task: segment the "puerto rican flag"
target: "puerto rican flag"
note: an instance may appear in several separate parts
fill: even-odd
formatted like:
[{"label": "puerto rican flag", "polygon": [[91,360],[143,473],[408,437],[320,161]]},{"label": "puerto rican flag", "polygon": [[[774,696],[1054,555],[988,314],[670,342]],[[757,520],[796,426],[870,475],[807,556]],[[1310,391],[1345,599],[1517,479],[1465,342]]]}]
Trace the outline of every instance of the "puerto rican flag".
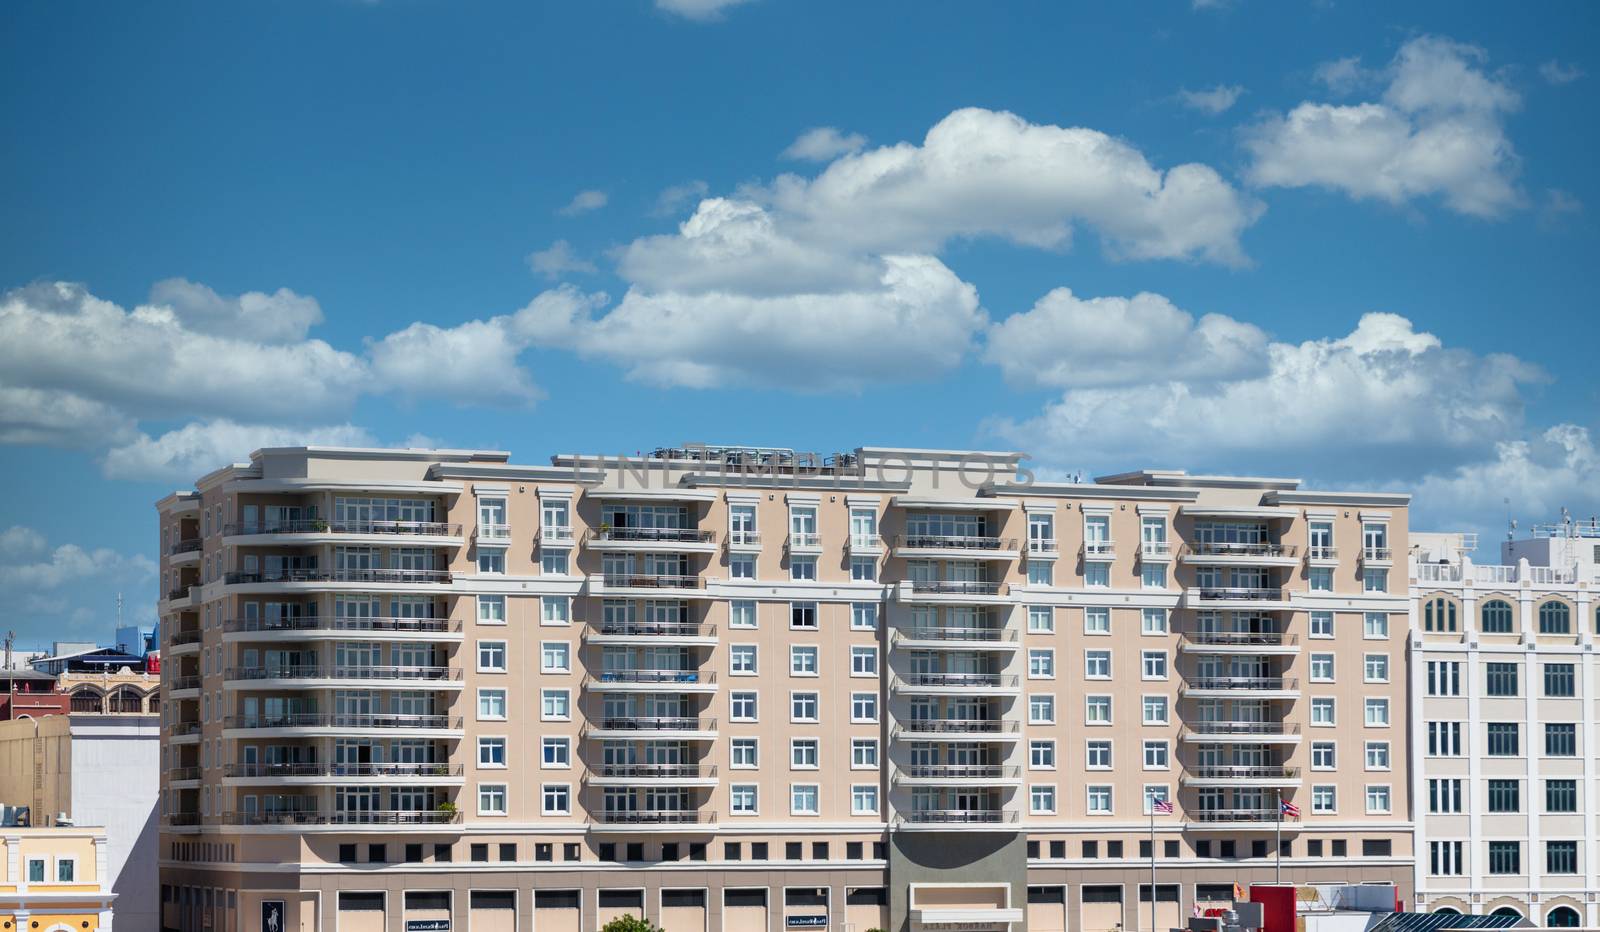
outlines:
[{"label": "puerto rican flag", "polygon": [[1287,800],[1281,800],[1281,813],[1285,816],[1296,819],[1300,818],[1301,813],[1298,807]]},{"label": "puerto rican flag", "polygon": [[1153,812],[1157,814],[1174,814],[1175,808],[1173,801],[1165,799],[1154,799],[1152,802],[1153,808]]}]

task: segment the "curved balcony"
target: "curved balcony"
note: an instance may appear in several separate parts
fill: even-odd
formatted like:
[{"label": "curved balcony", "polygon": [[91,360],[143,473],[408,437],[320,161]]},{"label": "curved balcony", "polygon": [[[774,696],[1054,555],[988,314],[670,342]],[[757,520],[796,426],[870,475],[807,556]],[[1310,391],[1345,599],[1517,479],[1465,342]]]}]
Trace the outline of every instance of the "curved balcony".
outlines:
[{"label": "curved balcony", "polygon": [[1180,781],[1184,786],[1205,787],[1295,787],[1301,784],[1299,768],[1276,765],[1199,765],[1186,767]]},{"label": "curved balcony", "polygon": [[587,784],[598,786],[713,786],[717,784],[717,767],[713,765],[691,764],[600,764],[591,768],[586,779]]},{"label": "curved balcony", "polygon": [[1257,543],[1221,542],[1191,542],[1184,549],[1180,558],[1183,563],[1195,565],[1238,566],[1276,566],[1291,567],[1299,564],[1298,548],[1292,545],[1263,542]]},{"label": "curved balcony", "polygon": [[1240,721],[1202,721],[1185,724],[1180,737],[1184,742],[1216,744],[1227,743],[1271,744],[1295,744],[1301,741],[1300,725],[1291,723]]},{"label": "curved balcony", "polygon": [[1185,591],[1189,607],[1216,608],[1238,608],[1260,610],[1274,610],[1291,608],[1288,592],[1280,588],[1232,587],[1193,587]]},{"label": "curved balcony", "polygon": [[595,596],[628,597],[640,598],[703,599],[711,597],[706,588],[707,580],[702,576],[635,573],[602,573],[588,575],[588,594]]},{"label": "curved balcony", "polygon": [[176,611],[194,606],[201,587],[197,584],[184,584],[169,590],[167,594],[167,605],[163,611]]},{"label": "curved balcony", "polygon": [[662,621],[602,621],[584,631],[583,638],[586,643],[615,644],[623,645],[674,644],[700,646],[709,646],[717,644],[717,627],[708,623]]},{"label": "curved balcony", "polygon": [[168,551],[169,563],[175,566],[199,562],[203,547],[203,541],[199,539],[187,539],[179,541],[171,546]]},{"label": "curved balcony", "polygon": [[[341,590],[361,590],[367,587],[392,587],[402,592],[419,588],[425,590],[452,583],[452,573],[447,570],[413,569],[347,569],[333,570],[297,568],[255,572],[232,572],[224,575],[224,583],[229,586],[259,587],[259,591],[270,592],[280,590],[294,591]],[[258,591],[251,587],[244,592]]]},{"label": "curved balcony", "polygon": [[1206,698],[1296,698],[1300,695],[1297,679],[1275,676],[1189,676],[1180,688],[1180,695],[1187,697]]},{"label": "curved balcony", "polygon": [[445,546],[459,546],[464,542],[462,525],[448,522],[402,521],[333,521],[312,518],[293,520],[230,524],[223,527],[224,543],[257,546],[279,544],[329,543],[391,543],[396,545]]},{"label": "curved balcony", "polygon": [[223,622],[223,641],[286,641],[346,639],[357,634],[364,640],[414,641],[460,641],[463,636],[463,623],[459,620],[444,618],[303,616],[291,618],[272,618],[228,619]]},{"label": "curved balcony", "polygon": [[903,602],[942,604],[970,604],[981,605],[1009,602],[1007,584],[996,581],[954,580],[912,580],[900,584],[896,591],[898,599]]},{"label": "curved balcony", "polygon": [[376,688],[457,690],[464,687],[463,669],[438,666],[363,665],[339,664],[313,664],[309,665],[279,665],[227,668],[224,672],[226,689],[269,689]]},{"label": "curved balcony", "polygon": [[1018,822],[1018,814],[1015,810],[995,809],[938,809],[916,810],[902,811],[897,818],[908,826],[938,827],[963,824],[1006,824]]},{"label": "curved balcony", "polygon": [[1019,677],[1014,674],[979,672],[940,672],[936,673],[895,673],[894,689],[896,693],[911,695],[970,695],[1015,694],[1019,692]]},{"label": "curved balcony", "polygon": [[201,631],[197,630],[181,630],[173,631],[168,637],[168,643],[164,655],[169,660],[175,657],[199,651],[202,637]]},{"label": "curved balcony", "polygon": [[1185,829],[1200,831],[1273,830],[1281,823],[1283,831],[1298,831],[1301,827],[1300,820],[1284,818],[1277,808],[1261,808],[1189,809],[1184,811]]},{"label": "curved balcony", "polygon": [[202,724],[197,721],[185,721],[172,724],[169,728],[167,741],[171,744],[194,744],[199,742],[202,732]]},{"label": "curved balcony", "polygon": [[982,742],[997,741],[1012,742],[1020,740],[1020,722],[1008,719],[906,719],[898,722],[891,736],[896,740],[907,740],[937,742]]},{"label": "curved balcony", "polygon": [[1020,554],[1017,539],[971,535],[901,534],[894,538],[893,556],[912,558],[938,558],[1002,560],[1015,560]]},{"label": "curved balcony", "polygon": [[594,739],[647,739],[714,740],[717,734],[717,722],[715,718],[704,718],[696,716],[606,716],[590,720],[583,728],[582,737]]},{"label": "curved balcony", "polygon": [[695,670],[650,669],[628,669],[604,670],[586,679],[583,684],[585,689],[597,692],[659,692],[680,693],[684,692],[705,693],[715,692],[717,688],[715,672]]},{"label": "curved balcony", "polygon": [[[174,767],[167,771],[168,782],[175,788],[190,788],[198,785],[202,775],[200,767]],[[179,783],[185,786],[178,787]]]},{"label": "curved balcony", "polygon": [[[201,677],[197,675],[174,676],[167,680],[166,685],[170,698],[177,700],[198,697],[198,691],[201,685]],[[194,695],[179,695],[191,693]]]},{"label": "curved balcony", "polygon": [[664,826],[714,826],[717,822],[717,812],[694,809],[668,810],[664,809],[644,810],[646,809],[622,811],[591,811],[591,831],[639,831]]},{"label": "curved balcony", "polygon": [[465,732],[463,718],[444,715],[425,715],[378,713],[330,713],[308,712],[276,715],[228,716],[224,719],[224,737],[236,738],[350,736],[442,738],[457,738]]},{"label": "curved balcony", "polygon": [[690,528],[604,527],[589,531],[585,539],[586,549],[608,552],[626,552],[711,553],[717,550],[717,534],[713,531]]},{"label": "curved balcony", "polygon": [[1297,635],[1273,632],[1219,631],[1195,631],[1182,633],[1179,640],[1179,651],[1187,653],[1263,655],[1293,655],[1301,652]]},{"label": "curved balcony", "polygon": [[427,810],[358,810],[327,812],[304,810],[280,812],[225,812],[220,818],[221,824],[248,826],[333,826],[372,825],[443,825],[460,823],[462,813],[455,811]]},{"label": "curved balcony", "polygon": [[991,764],[948,764],[944,765],[908,765],[897,768],[894,782],[905,785],[950,786],[971,786],[1018,785],[1022,782],[1020,766]]},{"label": "curved balcony", "polygon": [[462,764],[436,763],[367,763],[363,764],[315,763],[276,764],[272,763],[231,763],[224,766],[224,780],[231,785],[266,784],[270,785],[325,784],[378,780],[387,785],[459,785],[464,782]]},{"label": "curved balcony", "polygon": [[983,650],[1014,651],[1020,648],[1017,630],[999,625],[967,626],[956,625],[952,626],[925,626],[897,627],[892,632],[893,647],[904,649],[953,650]]}]

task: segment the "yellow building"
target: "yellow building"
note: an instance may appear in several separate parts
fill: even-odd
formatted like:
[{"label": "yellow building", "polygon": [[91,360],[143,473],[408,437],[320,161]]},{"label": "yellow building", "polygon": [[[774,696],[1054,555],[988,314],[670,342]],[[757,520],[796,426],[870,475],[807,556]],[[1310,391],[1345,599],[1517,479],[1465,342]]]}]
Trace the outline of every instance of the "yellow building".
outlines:
[{"label": "yellow building", "polygon": [[0,932],[82,932],[111,928],[110,909],[115,895],[108,885],[106,835],[102,828],[84,827],[25,828],[9,826],[0,828],[0,849],[3,853],[4,876],[0,880]]}]

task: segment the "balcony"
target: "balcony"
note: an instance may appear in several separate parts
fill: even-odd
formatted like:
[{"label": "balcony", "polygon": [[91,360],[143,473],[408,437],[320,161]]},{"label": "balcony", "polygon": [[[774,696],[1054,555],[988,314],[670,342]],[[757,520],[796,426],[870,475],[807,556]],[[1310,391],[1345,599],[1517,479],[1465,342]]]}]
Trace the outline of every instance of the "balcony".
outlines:
[{"label": "balcony", "polygon": [[1019,677],[1014,674],[979,672],[950,672],[926,673],[897,673],[893,689],[898,693],[910,695],[981,694],[1016,694],[1019,690]]},{"label": "balcony", "polygon": [[1224,587],[1198,586],[1187,590],[1188,601],[1205,608],[1227,608],[1231,607],[1263,610],[1286,609],[1290,607],[1288,594],[1280,588]]},{"label": "balcony", "polygon": [[[286,538],[285,544],[311,540],[325,542],[343,539],[369,541],[374,538],[402,539],[406,542],[459,545],[463,539],[462,525],[448,522],[414,521],[334,521],[313,518],[293,520],[230,524],[223,527],[224,538],[261,537]],[[269,541],[251,541],[258,545]]]},{"label": "balcony", "polygon": [[590,830],[601,831],[609,830],[618,831],[638,830],[665,826],[716,826],[717,814],[713,811],[704,811],[696,809],[641,809],[622,811],[596,811],[590,814],[594,821]]},{"label": "balcony", "polygon": [[[168,601],[172,603],[188,603],[194,595],[198,595],[199,589],[198,584],[182,584],[168,591],[167,596]],[[183,606],[175,604],[170,608],[178,608]]]},{"label": "balcony", "polygon": [[460,823],[461,812],[434,810],[358,810],[327,812],[311,810],[276,812],[224,812],[220,820],[222,824],[252,826],[339,826],[362,825],[440,825]]},{"label": "balcony", "polygon": [[324,735],[357,735],[367,733],[389,737],[421,737],[440,738],[459,737],[465,725],[462,718],[431,714],[339,713],[304,712],[273,715],[229,716],[224,719],[224,732],[243,732],[228,737],[312,737]]},{"label": "balcony", "polygon": [[730,532],[725,540],[728,551],[752,553],[759,552],[761,548],[761,535],[753,530],[738,529]]},{"label": "balcony", "polygon": [[201,818],[198,811],[191,812],[169,812],[162,816],[163,823],[169,828],[195,828],[201,824]]},{"label": "balcony", "polygon": [[1020,737],[1020,724],[1017,720],[999,719],[910,719],[899,721],[892,736],[898,740],[933,741],[1017,741]]},{"label": "balcony", "polygon": [[198,629],[192,630],[176,630],[169,635],[167,649],[165,655],[168,659],[181,655],[198,652],[202,635]]},{"label": "balcony", "polygon": [[680,693],[685,692],[706,693],[715,692],[717,688],[715,672],[690,669],[639,669],[604,670],[584,681],[585,689],[597,692],[659,692]]},{"label": "balcony", "polygon": [[1179,651],[1187,653],[1265,655],[1292,655],[1300,652],[1297,635],[1271,632],[1217,631],[1197,631],[1183,633],[1179,639]]},{"label": "balcony", "polygon": [[173,699],[191,698],[175,695],[183,692],[198,691],[201,685],[201,677],[197,675],[174,676],[167,680],[166,686]]},{"label": "balcony", "polygon": [[1276,722],[1232,721],[1199,721],[1185,724],[1180,740],[1189,743],[1295,744],[1301,741],[1300,726],[1296,724]]},{"label": "balcony", "polygon": [[203,540],[196,538],[176,541],[169,549],[169,555],[174,563],[197,558],[203,547]]},{"label": "balcony", "polygon": [[455,689],[463,688],[463,669],[438,666],[323,664],[279,665],[229,668],[225,670],[225,688],[265,689],[270,688],[317,688],[369,686],[373,687]]},{"label": "balcony", "polygon": [[990,604],[1007,602],[1008,584],[996,581],[958,580],[912,580],[900,583],[896,593],[900,601],[942,604]]},{"label": "balcony", "polygon": [[894,556],[899,557],[934,557],[996,559],[1016,559],[1019,555],[1017,539],[974,535],[907,534],[896,536],[894,544]]},{"label": "balcony", "polygon": [[1114,542],[1107,540],[1085,541],[1081,551],[1081,556],[1085,561],[1098,562],[1106,562],[1114,560],[1116,556],[1116,550]]},{"label": "balcony", "polygon": [[1173,556],[1173,547],[1168,541],[1142,541],[1139,550],[1140,560],[1154,562],[1169,562]]},{"label": "balcony", "polygon": [[1188,697],[1241,698],[1298,698],[1300,694],[1297,679],[1275,676],[1190,676],[1180,688],[1180,695]]},{"label": "balcony", "polygon": [[977,764],[913,765],[901,766],[896,773],[895,782],[906,785],[939,785],[962,786],[977,785],[990,786],[999,784],[1016,785],[1021,783],[1021,769],[1017,765]]},{"label": "balcony", "polygon": [[588,549],[596,551],[645,552],[692,552],[711,553],[717,549],[716,533],[695,528],[602,527],[588,533],[585,543]]},{"label": "balcony", "polygon": [[1028,538],[1027,551],[1030,557],[1052,559],[1059,556],[1059,542],[1052,538]]},{"label": "balcony", "polygon": [[460,640],[463,628],[462,621],[446,618],[302,616],[289,618],[268,618],[228,619],[223,622],[224,641],[285,640],[315,640],[348,638],[353,634],[380,640]]},{"label": "balcony", "polygon": [[590,769],[587,782],[596,786],[628,786],[639,785],[662,786],[714,786],[717,782],[717,767],[713,765],[689,764],[600,764]]},{"label": "balcony", "polygon": [[706,589],[707,580],[701,576],[636,573],[601,573],[588,576],[588,594],[621,597],[691,599],[702,599],[711,597]]},{"label": "balcony", "polygon": [[476,526],[475,539],[480,543],[494,545],[508,545],[511,540],[511,527],[506,524],[481,523]]},{"label": "balcony", "polygon": [[168,744],[197,744],[201,738],[202,726],[199,721],[186,721],[173,724],[169,727]]},{"label": "balcony", "polygon": [[1307,561],[1313,564],[1333,564],[1338,562],[1338,552],[1336,548],[1329,546],[1309,546],[1306,555]]},{"label": "balcony", "polygon": [[352,780],[380,779],[387,783],[401,782],[423,785],[458,784],[463,780],[463,765],[443,762],[431,763],[310,763],[229,763],[224,766],[224,777],[231,782],[304,783],[336,783]]},{"label": "balcony", "polygon": [[572,546],[575,541],[575,533],[573,528],[569,526],[552,526],[542,526],[539,539],[542,543],[557,548],[564,548]]},{"label": "balcony", "polygon": [[881,556],[886,550],[884,537],[874,534],[857,534],[851,536],[847,543],[847,549],[851,554],[859,556]]},{"label": "balcony", "polygon": [[168,770],[167,775],[170,782],[174,784],[181,783],[193,783],[201,780],[201,767],[175,767]]},{"label": "balcony", "polygon": [[584,728],[582,737],[597,739],[656,739],[713,740],[717,733],[717,719],[692,716],[609,716],[591,720]]},{"label": "balcony", "polygon": [[1292,787],[1301,785],[1299,768],[1276,765],[1259,766],[1241,765],[1202,765],[1186,767],[1180,782],[1185,786],[1208,787]]},{"label": "balcony", "polygon": [[427,585],[450,584],[453,575],[447,570],[413,569],[352,569],[324,570],[312,568],[292,568],[249,573],[233,572],[225,574],[224,580],[227,585],[334,583],[367,583],[391,585]]},{"label": "balcony", "polygon": [[786,550],[793,554],[819,554],[823,551],[820,536],[817,532],[803,532],[791,531],[786,540]]},{"label": "balcony", "polygon": [[647,645],[651,644],[714,645],[717,641],[717,629],[715,625],[691,622],[659,621],[612,621],[606,620],[587,630],[584,635],[584,641],[594,643]]},{"label": "balcony", "polygon": [[950,825],[975,824],[1006,824],[1018,822],[1017,811],[1000,809],[929,809],[919,810],[913,809],[901,813],[899,819],[909,825],[939,827]]},{"label": "balcony", "polygon": [[1298,564],[1298,548],[1294,546],[1268,542],[1250,543],[1203,541],[1190,543],[1182,554],[1182,562],[1190,564],[1255,566],[1293,566]]},{"label": "balcony", "polygon": [[892,633],[894,647],[905,649],[926,649],[969,650],[973,649],[1014,651],[1019,648],[1017,630],[997,625],[970,626],[964,625],[948,626],[919,626],[896,628]]},{"label": "balcony", "polygon": [[1391,549],[1378,547],[1363,547],[1361,560],[1363,564],[1383,566],[1393,565],[1393,553]]},{"label": "balcony", "polygon": [[1277,808],[1224,808],[1220,809],[1186,810],[1184,815],[1193,830],[1236,830],[1242,828],[1271,829],[1281,822],[1284,830],[1297,832],[1301,826],[1300,820],[1284,819]]}]

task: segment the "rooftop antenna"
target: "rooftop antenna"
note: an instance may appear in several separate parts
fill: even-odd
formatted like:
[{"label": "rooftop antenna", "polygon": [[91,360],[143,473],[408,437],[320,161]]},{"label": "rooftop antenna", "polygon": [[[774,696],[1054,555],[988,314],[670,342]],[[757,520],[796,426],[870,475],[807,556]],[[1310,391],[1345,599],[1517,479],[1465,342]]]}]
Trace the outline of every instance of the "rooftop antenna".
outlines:
[{"label": "rooftop antenna", "polygon": [[1507,541],[1514,540],[1514,534],[1516,527],[1516,520],[1511,516],[1510,503],[1509,497],[1502,499],[1506,509],[1508,531],[1507,529]]},{"label": "rooftop antenna", "polygon": [[13,660],[13,648],[15,637],[14,631],[8,630],[4,638],[4,666],[7,671],[12,670]]}]

